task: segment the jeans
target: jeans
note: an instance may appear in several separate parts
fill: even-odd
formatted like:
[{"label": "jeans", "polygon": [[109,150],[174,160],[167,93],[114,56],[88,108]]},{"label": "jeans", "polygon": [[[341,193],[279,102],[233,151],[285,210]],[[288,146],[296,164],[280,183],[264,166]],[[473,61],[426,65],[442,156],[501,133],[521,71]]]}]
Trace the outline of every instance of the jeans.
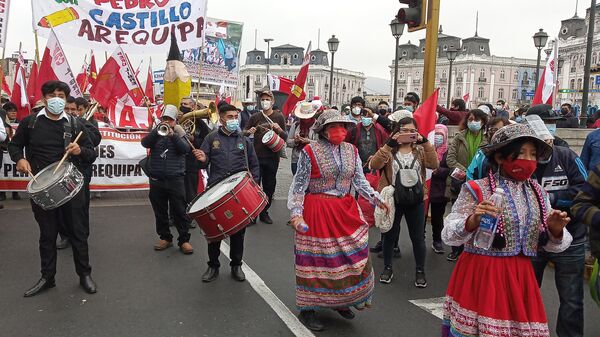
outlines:
[{"label": "jeans", "polygon": [[298,164],[296,163],[291,163],[291,170],[293,175],[295,175],[297,171]]},{"label": "jeans", "polygon": [[169,228],[169,209],[173,217],[178,233],[178,246],[190,241],[188,218],[185,213],[185,194],[184,177],[171,177],[164,180],[158,180],[150,179],[150,185],[149,198],[155,215],[156,227],[157,233],[161,240],[172,241],[173,237]]},{"label": "jeans", "polygon": [[262,188],[268,198],[268,203],[264,210],[263,210],[261,214],[268,214],[268,211],[271,205],[276,186],[277,180],[277,172],[280,164],[279,158],[259,158],[260,174],[261,176]]},{"label": "jeans", "polygon": [[539,286],[541,286],[545,267],[551,260],[555,265],[555,284],[559,295],[560,303],[556,328],[556,332],[559,337],[582,337],[584,329],[584,309],[583,305],[584,287],[584,272],[585,248],[583,243],[570,247],[562,253],[551,253],[543,251],[538,252],[538,256],[531,259]]},{"label": "jeans", "polygon": [[402,216],[405,216],[410,238],[412,243],[416,266],[416,270],[424,271],[426,253],[425,236],[424,205],[422,201],[420,204],[408,206],[400,205],[396,204],[395,216],[392,228],[387,232],[383,234],[383,244],[384,262],[385,266],[392,267],[392,261],[393,249],[400,232]]},{"label": "jeans", "polygon": [[[231,258],[230,266],[238,266],[242,265],[243,252],[244,246],[245,228],[230,236],[230,260]],[[208,266],[215,268],[219,268],[220,266],[219,258],[221,241],[213,242],[208,244],[208,251],[209,257]]]},{"label": "jeans", "polygon": [[430,202],[431,212],[432,237],[434,242],[440,242],[442,241],[441,237],[441,233],[443,229],[444,225],[444,216],[447,202]]}]

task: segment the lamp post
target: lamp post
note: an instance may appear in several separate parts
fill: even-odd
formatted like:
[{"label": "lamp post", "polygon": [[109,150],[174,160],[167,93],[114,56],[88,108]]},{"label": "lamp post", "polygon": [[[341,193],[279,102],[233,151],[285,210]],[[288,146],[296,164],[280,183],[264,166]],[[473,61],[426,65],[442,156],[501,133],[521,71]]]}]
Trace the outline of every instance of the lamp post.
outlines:
[{"label": "lamp post", "polygon": [[330,51],[332,55],[331,60],[331,65],[330,80],[329,103],[331,107],[332,103],[333,94],[332,96],[333,90],[333,84],[334,62],[334,55],[335,53],[338,49],[339,44],[339,40],[334,36],[336,35],[332,35],[332,36],[327,42],[329,50]]},{"label": "lamp post", "polygon": [[537,91],[538,84],[539,78],[540,60],[541,58],[541,51],[546,45],[548,38],[548,34],[543,31],[544,30],[540,28],[538,32],[534,34],[533,38],[535,47],[538,49],[536,73],[534,92]]},{"label": "lamp post", "polygon": [[269,74],[270,70],[270,42],[274,41],[273,40],[272,38],[267,38],[263,40],[267,43],[267,65],[266,69],[267,75]]},{"label": "lamp post", "polygon": [[458,52],[452,45],[446,52],[446,55],[449,62],[449,73],[447,99],[447,103],[446,108],[449,109],[452,89],[452,77],[453,63],[457,56]]},{"label": "lamp post", "polygon": [[395,39],[395,48],[394,71],[394,75],[393,79],[394,83],[393,88],[393,101],[392,105],[393,107],[393,111],[396,111],[397,98],[397,94],[398,78],[397,80],[398,72],[398,62],[399,44],[399,40],[403,32],[404,28],[404,24],[400,23],[398,19],[394,18],[390,23],[390,27],[393,35]]}]

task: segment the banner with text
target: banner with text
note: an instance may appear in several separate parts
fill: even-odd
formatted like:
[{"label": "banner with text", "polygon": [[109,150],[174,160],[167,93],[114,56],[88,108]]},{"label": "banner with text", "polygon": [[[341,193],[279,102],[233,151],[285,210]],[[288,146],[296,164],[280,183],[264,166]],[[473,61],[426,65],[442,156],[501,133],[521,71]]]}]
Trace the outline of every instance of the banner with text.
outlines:
[{"label": "banner with text", "polygon": [[155,107],[141,107],[128,105],[119,100],[118,99],[116,104],[109,107],[109,112],[108,114],[111,125],[117,128],[143,129],[147,129],[152,125],[153,115]]},{"label": "banner with text", "polygon": [[6,48],[6,37],[8,25],[8,21],[10,4],[10,0],[0,0],[0,48]]},{"label": "banner with text", "polygon": [[107,50],[111,51],[120,46],[127,52],[140,54],[155,53],[163,54],[169,49],[171,32],[174,32],[180,48],[194,48],[201,45],[203,40],[207,0],[48,0],[32,0],[33,16],[33,29],[38,31],[41,36],[48,37],[50,28],[54,29],[61,42],[78,47]]},{"label": "banner with text", "polygon": [[[201,55],[200,48],[186,49],[182,48],[182,58],[192,78],[197,80],[200,71],[202,76],[201,83],[219,85],[223,85],[227,87],[236,87],[238,84],[239,74],[241,41],[243,29],[243,23],[208,18],[206,22],[205,39]],[[202,55],[202,65],[200,70],[200,64],[201,57]]]},{"label": "banner with text", "polygon": [[[148,179],[137,163],[146,156],[146,149],[141,146],[141,139],[148,133],[144,132],[121,132],[111,128],[99,128],[103,138],[97,149],[98,157],[92,166],[92,178],[90,188],[94,191],[112,191],[145,190],[149,188]],[[30,178],[26,175],[21,174],[16,171],[16,165],[5,152],[4,157],[0,170],[0,191],[25,191]]]}]

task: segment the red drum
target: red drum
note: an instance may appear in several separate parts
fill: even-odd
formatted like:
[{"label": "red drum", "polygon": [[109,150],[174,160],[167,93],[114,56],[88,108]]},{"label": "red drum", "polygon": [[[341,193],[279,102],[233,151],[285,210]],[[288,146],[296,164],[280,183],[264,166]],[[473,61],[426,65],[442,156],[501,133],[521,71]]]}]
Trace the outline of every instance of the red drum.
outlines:
[{"label": "red drum", "polygon": [[204,193],[200,194],[191,202],[187,208],[187,213],[189,217],[196,220],[203,234],[209,242],[219,241],[238,232],[247,226],[252,218],[257,217],[262,210],[266,207],[268,200],[266,195],[252,177],[247,171],[236,173],[225,178],[221,181],[207,189]]},{"label": "red drum", "polygon": [[283,149],[285,145],[285,141],[280,137],[272,130],[270,130],[264,135],[261,142],[274,152],[279,152]]}]

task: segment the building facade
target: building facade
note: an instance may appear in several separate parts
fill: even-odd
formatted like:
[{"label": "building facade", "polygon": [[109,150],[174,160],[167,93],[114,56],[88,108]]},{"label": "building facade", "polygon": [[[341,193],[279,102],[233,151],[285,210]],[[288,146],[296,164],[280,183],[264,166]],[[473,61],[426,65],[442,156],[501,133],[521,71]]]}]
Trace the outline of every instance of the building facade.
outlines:
[{"label": "building facade", "polygon": [[[478,36],[477,31],[474,36],[466,39],[444,34],[440,26],[438,45],[435,87],[440,87],[439,103],[444,106],[449,98],[462,98],[468,94],[469,100],[466,107],[473,107],[482,103],[494,103],[501,98],[512,108],[521,105],[530,104],[534,94],[536,60],[491,55],[489,39]],[[409,92],[416,92],[420,97],[422,92],[425,44],[425,39],[421,39],[418,46],[409,42],[399,46],[398,55],[398,104],[402,103],[403,97]],[[458,54],[453,64],[452,74],[449,74],[449,63],[446,53],[449,48],[457,49]],[[394,71],[394,61],[390,68],[392,81],[390,91],[393,95]],[[452,77],[452,87],[448,93],[449,78]],[[422,101],[427,98],[421,97]]]},{"label": "building facade", "polygon": [[[271,48],[270,61],[265,56],[265,52],[255,49],[248,52],[245,64],[240,67],[240,82],[236,90],[234,99],[239,100],[249,97],[253,97],[255,91],[267,85],[267,62],[269,62],[269,70],[270,74],[279,76],[294,80],[298,74],[302,64],[304,55],[304,48],[286,44],[281,46]],[[333,83],[332,102],[328,102],[329,98],[331,68],[327,52],[318,49],[312,51],[309,71],[305,87],[308,99],[318,95],[324,103],[330,103],[339,107],[350,102],[351,98],[358,95],[362,96],[366,77],[362,72],[353,71],[340,68],[334,68],[333,75]]]}]

